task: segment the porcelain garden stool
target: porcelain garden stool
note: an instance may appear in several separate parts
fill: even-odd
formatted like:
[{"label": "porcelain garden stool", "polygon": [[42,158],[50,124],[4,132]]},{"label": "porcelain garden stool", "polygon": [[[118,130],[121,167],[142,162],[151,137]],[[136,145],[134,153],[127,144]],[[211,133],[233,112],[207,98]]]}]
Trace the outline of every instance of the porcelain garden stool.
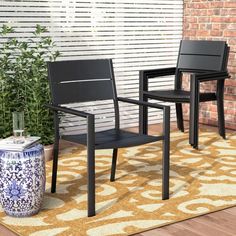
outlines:
[{"label": "porcelain garden stool", "polygon": [[33,215],[39,212],[42,204],[45,190],[45,167],[44,150],[42,144],[37,144],[21,151],[0,150],[0,199],[2,207],[6,214],[17,217],[24,217]]}]

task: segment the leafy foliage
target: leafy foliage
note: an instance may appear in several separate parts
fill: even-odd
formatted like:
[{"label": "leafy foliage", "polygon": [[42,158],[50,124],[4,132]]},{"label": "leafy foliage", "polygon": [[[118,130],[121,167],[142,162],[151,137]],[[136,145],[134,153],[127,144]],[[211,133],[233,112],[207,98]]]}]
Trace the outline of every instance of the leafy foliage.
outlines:
[{"label": "leafy foliage", "polygon": [[41,136],[43,144],[49,144],[53,143],[53,115],[44,105],[50,102],[50,94],[47,76],[47,60],[54,61],[61,54],[53,49],[55,45],[51,38],[52,37],[44,36],[47,31],[46,27],[44,27],[37,25],[32,38],[28,39],[18,39],[13,36],[14,29],[5,25],[4,24],[0,30],[0,35],[3,41],[0,46],[0,138],[4,138],[12,134],[12,111],[24,111],[25,115],[25,121],[27,132],[32,135]]}]

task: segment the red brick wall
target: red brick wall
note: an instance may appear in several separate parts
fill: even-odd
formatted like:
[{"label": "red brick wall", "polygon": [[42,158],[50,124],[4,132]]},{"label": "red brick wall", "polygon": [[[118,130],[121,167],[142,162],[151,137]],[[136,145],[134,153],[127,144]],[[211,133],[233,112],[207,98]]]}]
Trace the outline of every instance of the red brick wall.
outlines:
[{"label": "red brick wall", "polygon": [[[225,113],[226,127],[236,129],[236,0],[223,0],[219,1],[209,0],[184,0],[184,27],[183,34],[185,39],[199,39],[222,40],[226,40],[230,47],[230,52],[228,65],[228,69],[231,75],[230,79],[226,80],[225,93]],[[217,117],[216,102],[207,102],[200,105],[201,112],[200,115],[200,122],[215,125],[217,125]],[[215,89],[215,83],[207,83],[202,86],[201,89],[210,91]],[[184,87],[189,87],[189,79],[185,78],[184,83]],[[186,115],[188,112],[188,104],[184,108]],[[188,119],[187,114],[184,119]]]}]

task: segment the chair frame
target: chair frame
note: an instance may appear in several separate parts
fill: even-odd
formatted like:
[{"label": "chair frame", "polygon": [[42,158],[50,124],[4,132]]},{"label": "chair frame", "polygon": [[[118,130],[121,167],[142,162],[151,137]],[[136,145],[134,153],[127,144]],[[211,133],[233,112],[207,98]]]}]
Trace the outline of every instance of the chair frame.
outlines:
[{"label": "chair frame", "polygon": [[[154,93],[148,89],[148,85],[149,79],[153,79],[158,77],[171,75],[175,75],[175,90],[182,90],[182,73],[185,72],[190,73],[190,101],[183,101],[175,102],[176,108],[177,125],[178,129],[184,132],[184,128],[182,107],[182,103],[190,103],[190,108],[189,119],[190,123],[189,138],[189,142],[193,148],[198,149],[198,137],[199,115],[199,103],[206,101],[217,101],[218,117],[218,121],[219,133],[225,140],[225,130],[224,107],[223,103],[224,93],[224,83],[225,79],[230,77],[227,71],[214,71],[198,70],[182,69],[176,67],[166,68],[148,70],[143,70],[139,72],[139,95],[140,101],[148,102],[148,99],[157,99]],[[200,100],[200,84],[207,81],[217,81],[217,86],[216,95],[213,97]],[[148,109],[145,107],[140,109],[140,122],[141,132],[147,134],[148,123],[147,114]],[[229,47],[227,47],[224,57],[227,58],[229,51]],[[162,101],[169,102],[174,102],[170,99],[162,99]]]},{"label": "chair frame", "polygon": [[[95,115],[90,113],[85,112],[61,106],[52,99],[52,104],[44,105],[48,108],[53,111],[54,115],[55,137],[54,148],[52,173],[52,179],[51,192],[54,193],[56,192],[56,184],[58,164],[59,142],[60,137],[59,132],[59,121],[58,112],[68,113],[80,117],[87,119],[87,167],[88,189],[88,197],[87,202],[88,208],[88,216],[90,217],[95,215],[95,151],[96,147],[95,142]],[[119,109],[118,102],[122,102],[139,105],[141,107],[150,107],[163,110],[163,134],[157,137],[159,140],[163,140],[163,151],[162,164],[163,168],[162,173],[162,199],[169,199],[169,159],[170,137],[170,107],[165,105],[154,104],[150,103],[121,97],[117,97],[114,79],[113,68],[112,70],[112,78],[111,78],[113,90],[113,97],[115,113],[115,129],[119,130],[119,122],[120,124],[119,115]],[[118,148],[113,148],[112,162],[110,182],[115,180],[115,174]],[[52,89],[52,78],[50,78],[50,72],[49,77]],[[109,60],[110,66],[113,61]]]}]

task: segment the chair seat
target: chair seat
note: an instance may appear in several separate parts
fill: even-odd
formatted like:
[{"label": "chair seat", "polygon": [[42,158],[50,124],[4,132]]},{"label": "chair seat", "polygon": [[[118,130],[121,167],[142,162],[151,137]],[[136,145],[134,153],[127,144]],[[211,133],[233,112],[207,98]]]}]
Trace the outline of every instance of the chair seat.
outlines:
[{"label": "chair seat", "polygon": [[[162,136],[153,136],[140,134],[127,131],[123,130],[110,129],[105,131],[97,132],[95,134],[95,148],[98,149],[109,149],[127,147],[145,144],[148,143],[157,141],[162,139]],[[85,145],[87,144],[87,135],[85,134],[82,134],[78,135],[66,135],[62,136],[62,139],[73,142],[78,143]]]},{"label": "chair seat", "polygon": [[[161,101],[174,102],[189,103],[190,101],[190,91],[180,90],[159,90],[157,91],[151,91],[145,92],[143,93],[147,95],[147,97],[156,99]],[[216,94],[214,93],[200,93],[200,102],[216,100]]]}]

